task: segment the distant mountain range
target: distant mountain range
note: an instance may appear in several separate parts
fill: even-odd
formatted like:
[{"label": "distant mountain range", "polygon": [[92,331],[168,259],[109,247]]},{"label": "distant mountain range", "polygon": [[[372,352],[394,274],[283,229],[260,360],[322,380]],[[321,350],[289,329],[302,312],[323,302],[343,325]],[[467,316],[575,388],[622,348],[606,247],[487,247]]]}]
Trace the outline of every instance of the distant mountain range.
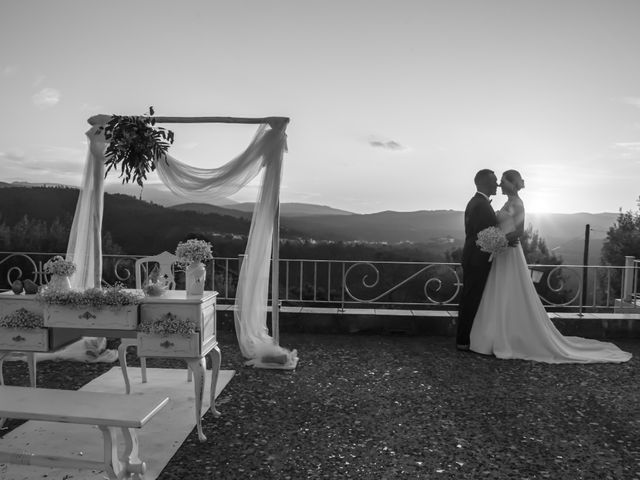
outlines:
[{"label": "distant mountain range", "polygon": [[[222,206],[200,203],[188,203],[171,206],[171,209],[196,211],[202,213],[216,213],[228,215],[241,215],[239,216],[250,218],[256,204],[252,202],[246,202],[244,203],[235,203]],[[282,217],[298,217],[324,215],[330,216],[343,215],[349,216],[354,214],[348,211],[336,209],[331,207],[313,204],[299,203],[282,203],[280,206],[280,213]]]},{"label": "distant mountain range", "polygon": [[[381,242],[395,243],[404,242],[439,244],[447,244],[452,248],[461,244],[464,237],[463,212],[451,210],[442,210],[407,212],[386,211],[370,214],[358,214],[321,205],[298,203],[282,203],[281,207],[282,227],[291,233],[318,240]],[[583,258],[585,225],[590,224],[590,264],[599,263],[600,250],[608,230],[616,221],[618,213],[576,213],[572,214],[527,214],[527,222],[546,240],[548,247],[563,257],[565,263],[581,264]],[[174,210],[238,218],[245,221],[250,218],[254,204],[231,202],[220,205],[197,203],[180,203],[180,198],[164,191],[155,185],[145,185],[142,199],[160,204],[154,212],[160,216],[161,205],[170,206],[166,214]],[[139,197],[140,187],[128,185],[111,185],[105,190]],[[31,187],[36,186],[65,187],[61,185],[52,185],[0,182],[0,187]],[[226,230],[233,231],[234,227]]]}]

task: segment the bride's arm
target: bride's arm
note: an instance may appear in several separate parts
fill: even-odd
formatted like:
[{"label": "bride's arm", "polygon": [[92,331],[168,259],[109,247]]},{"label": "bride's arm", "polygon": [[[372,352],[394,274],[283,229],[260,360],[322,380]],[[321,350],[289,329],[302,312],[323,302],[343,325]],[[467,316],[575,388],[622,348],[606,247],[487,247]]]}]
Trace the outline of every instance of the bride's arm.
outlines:
[{"label": "bride's arm", "polygon": [[524,225],[525,215],[524,206],[522,202],[523,201],[513,202],[512,207],[512,217],[514,222],[515,230],[507,234],[507,238],[509,242],[509,244],[513,246],[518,244],[520,242],[520,238],[524,235]]}]

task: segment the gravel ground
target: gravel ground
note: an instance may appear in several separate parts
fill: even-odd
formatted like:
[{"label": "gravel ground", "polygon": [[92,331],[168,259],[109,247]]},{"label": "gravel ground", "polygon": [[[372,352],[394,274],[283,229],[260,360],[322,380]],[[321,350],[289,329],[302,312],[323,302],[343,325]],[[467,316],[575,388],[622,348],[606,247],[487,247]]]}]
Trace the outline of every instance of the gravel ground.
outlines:
[{"label": "gravel ground", "polygon": [[[351,478],[356,479],[635,479],[640,480],[640,340],[622,340],[615,343],[634,354],[632,361],[621,365],[549,365],[523,361],[506,361],[454,350],[452,338],[432,337],[282,334],[281,345],[299,350],[300,364],[294,372],[262,370],[244,367],[233,333],[221,332],[222,369],[236,369],[236,374],[217,400],[222,417],[216,420],[207,412],[202,423],[209,442],[200,445],[194,429],[160,476],[158,480]],[[114,365],[41,362],[37,378],[41,387],[77,389]],[[26,363],[6,362],[5,379],[8,384],[28,385]],[[149,367],[184,367],[181,362],[149,359]],[[19,421],[8,421],[2,433],[19,425]],[[130,365],[139,364],[131,355]]]}]

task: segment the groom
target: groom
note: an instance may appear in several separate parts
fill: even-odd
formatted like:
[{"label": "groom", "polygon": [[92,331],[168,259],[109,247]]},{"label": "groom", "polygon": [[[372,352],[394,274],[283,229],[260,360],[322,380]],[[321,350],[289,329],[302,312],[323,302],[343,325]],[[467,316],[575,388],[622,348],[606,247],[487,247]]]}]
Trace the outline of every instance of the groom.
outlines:
[{"label": "groom", "polygon": [[469,350],[470,344],[470,335],[474,319],[480,303],[490,270],[489,253],[482,252],[476,243],[478,233],[486,228],[497,225],[496,215],[490,204],[490,196],[496,194],[498,184],[496,175],[492,170],[484,169],[477,172],[474,179],[477,191],[467,205],[464,218],[465,228],[465,241],[462,254],[463,286],[459,307],[457,330],[457,350]]}]

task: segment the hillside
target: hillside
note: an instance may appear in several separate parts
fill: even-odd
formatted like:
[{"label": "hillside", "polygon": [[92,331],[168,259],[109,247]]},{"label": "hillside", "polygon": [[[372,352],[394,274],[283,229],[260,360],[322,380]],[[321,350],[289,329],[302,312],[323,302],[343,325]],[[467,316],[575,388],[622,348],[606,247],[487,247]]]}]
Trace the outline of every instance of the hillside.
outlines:
[{"label": "hillside", "polygon": [[[105,194],[104,203],[103,230],[110,233],[114,242],[121,246],[129,254],[144,254],[166,250],[173,251],[177,243],[185,238],[187,234],[196,233],[210,236],[216,234],[225,234],[248,235],[250,221],[233,216],[211,213],[205,214],[189,211],[177,211],[139,200],[130,196],[118,194]],[[74,214],[79,190],[70,188],[21,187],[0,188],[0,220],[7,225],[14,225],[25,215],[32,219],[37,219],[52,222],[57,218],[69,226]]]},{"label": "hillside", "polygon": [[[314,216],[319,215],[353,215],[353,213],[348,211],[338,209],[323,205],[310,204],[306,203],[291,203],[285,202],[280,204],[280,213],[282,217]],[[253,212],[254,206],[254,202],[245,202],[228,205],[228,208],[244,212]]]},{"label": "hillside", "polygon": [[[237,216],[243,218],[250,218],[253,212],[255,204],[249,202],[241,203],[229,204],[225,206],[219,206],[206,203],[185,203],[171,206],[170,208],[181,210],[189,210],[204,213],[216,213]],[[281,217],[313,216],[318,215],[351,215],[354,213],[343,210],[336,209],[327,206],[301,203],[281,203],[280,210]]]},{"label": "hillside", "polygon": [[222,215],[227,215],[240,218],[250,219],[252,215],[252,212],[246,212],[232,208],[225,207],[203,203],[184,203],[181,204],[170,206],[169,209],[180,211],[188,211],[206,214],[212,213]]},{"label": "hillside", "polygon": [[[282,223],[317,239],[322,238],[334,240],[363,240],[395,243],[405,241],[431,243],[445,242],[449,238],[460,242],[464,237],[463,212],[450,210],[438,210],[434,211],[396,212],[388,211],[371,214],[342,216],[326,215],[285,218]],[[574,214],[528,214],[526,223],[531,225],[546,241],[548,246],[564,258],[565,263],[582,263],[583,256],[585,224],[590,224],[592,229],[590,237],[590,263],[599,263],[600,249],[609,227],[615,223],[618,214],[610,213],[593,214],[587,213]]]}]

